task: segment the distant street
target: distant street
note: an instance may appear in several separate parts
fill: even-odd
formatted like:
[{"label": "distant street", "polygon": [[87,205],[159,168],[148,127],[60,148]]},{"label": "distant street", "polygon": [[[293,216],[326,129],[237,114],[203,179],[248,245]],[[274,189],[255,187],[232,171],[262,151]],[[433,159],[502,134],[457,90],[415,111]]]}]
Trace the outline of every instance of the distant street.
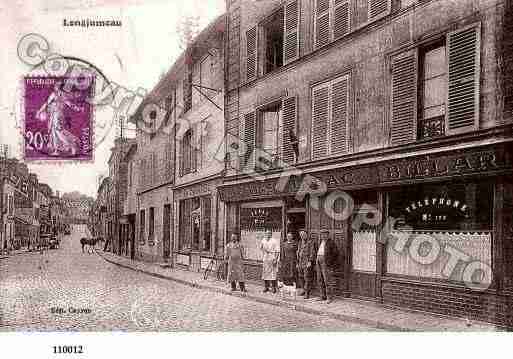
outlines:
[{"label": "distant street", "polygon": [[47,251],[43,256],[36,252],[18,254],[0,261],[0,330],[6,331],[19,330],[78,330],[93,331],[116,330],[204,331],[225,330],[241,331],[286,330],[310,331],[331,330],[367,330],[372,329],[361,325],[320,317],[270,305],[252,302],[244,299],[200,290],[119,267],[106,262],[96,254],[82,254],[79,240],[85,231],[85,227],[75,226],[70,236],[65,236],[60,249]]}]

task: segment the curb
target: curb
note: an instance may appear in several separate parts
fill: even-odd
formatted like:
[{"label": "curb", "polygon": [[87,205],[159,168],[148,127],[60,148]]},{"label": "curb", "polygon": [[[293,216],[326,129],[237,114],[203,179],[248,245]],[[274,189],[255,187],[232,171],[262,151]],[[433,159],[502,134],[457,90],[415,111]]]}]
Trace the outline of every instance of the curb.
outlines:
[{"label": "curb", "polygon": [[348,315],[335,313],[325,310],[312,308],[299,304],[295,304],[276,299],[264,298],[250,294],[244,294],[234,293],[229,290],[197,282],[190,281],[137,268],[117,262],[102,255],[96,249],[96,254],[104,260],[109,263],[128,269],[163,279],[169,280],[193,288],[205,290],[212,292],[233,296],[255,302],[272,305],[298,311],[303,313],[324,316],[332,319],[364,325],[379,329],[391,331],[417,331],[416,329],[406,328],[378,321],[370,320]]}]

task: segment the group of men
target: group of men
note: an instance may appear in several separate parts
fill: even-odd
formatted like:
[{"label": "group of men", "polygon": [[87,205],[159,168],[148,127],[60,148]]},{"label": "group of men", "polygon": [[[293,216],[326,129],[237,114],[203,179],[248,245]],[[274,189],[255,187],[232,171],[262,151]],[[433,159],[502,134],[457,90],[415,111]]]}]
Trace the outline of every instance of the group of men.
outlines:
[{"label": "group of men", "polygon": [[[339,266],[339,253],[336,245],[329,235],[329,231],[325,230],[320,232],[320,238],[317,240],[311,239],[306,230],[302,229],[299,232],[299,243],[296,243],[292,232],[288,232],[286,238],[287,240],[280,245],[273,239],[271,230],[266,231],[260,245],[262,253],[262,278],[264,282],[263,292],[277,293],[277,279],[280,278],[286,286],[295,282],[299,288],[303,289],[301,294],[306,299],[310,298],[315,272],[318,282],[318,287],[320,296],[319,300],[331,303],[333,297],[332,284],[332,271]],[[236,282],[239,282],[241,292],[245,292],[245,278],[243,266],[244,249],[241,244],[237,234],[233,233],[225,250],[225,257],[228,265],[227,272],[227,280],[231,285],[232,291],[236,291]]]},{"label": "group of men", "polygon": [[338,265],[338,250],[336,245],[329,235],[329,231],[325,230],[321,231],[319,240],[313,240],[304,229],[299,231],[300,240],[298,244],[297,258],[298,280],[299,287],[304,288],[301,294],[307,299],[310,297],[312,288],[314,271],[317,277],[320,296],[319,300],[326,301],[331,304],[333,294],[331,289],[332,283],[332,272]]}]

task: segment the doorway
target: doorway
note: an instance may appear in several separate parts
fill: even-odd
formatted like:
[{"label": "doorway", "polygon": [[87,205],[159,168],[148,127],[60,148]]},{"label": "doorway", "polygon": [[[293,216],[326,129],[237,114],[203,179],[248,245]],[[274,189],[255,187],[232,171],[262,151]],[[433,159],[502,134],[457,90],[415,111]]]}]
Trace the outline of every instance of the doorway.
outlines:
[{"label": "doorway", "polygon": [[135,240],[136,220],[136,216],[135,214],[131,214],[128,216],[128,220],[129,224],[128,223],[129,231],[129,237],[128,239],[130,243],[130,257],[131,259],[135,259]]},{"label": "doorway", "polygon": [[171,205],[169,204],[165,204],[164,206],[163,223],[163,256],[164,260],[168,260],[170,257],[170,227],[171,209]]},{"label": "doorway", "polygon": [[291,232],[296,240],[299,240],[299,231],[306,228],[306,211],[303,209],[292,209],[287,211],[286,233]]},{"label": "doorway", "polygon": [[377,292],[377,234],[379,229],[377,220],[379,217],[377,198],[377,192],[357,192],[352,194],[354,201],[354,211],[350,219],[348,228],[350,261],[349,265],[350,287],[352,297],[368,299],[376,298]]}]

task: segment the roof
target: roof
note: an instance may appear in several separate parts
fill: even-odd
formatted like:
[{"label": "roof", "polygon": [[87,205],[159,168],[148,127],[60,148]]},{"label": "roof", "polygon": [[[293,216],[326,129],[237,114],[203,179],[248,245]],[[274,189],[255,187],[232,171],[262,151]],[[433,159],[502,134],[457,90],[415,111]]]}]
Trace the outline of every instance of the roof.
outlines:
[{"label": "roof", "polygon": [[186,59],[187,55],[193,55],[198,48],[205,52],[204,48],[198,46],[210,40],[214,34],[215,35],[221,32],[224,33],[226,24],[226,12],[216,18],[203,29],[194,39],[185,51],[184,50],[167,72],[159,81],[151,91],[145,98],[131,117],[138,116],[145,105],[149,103],[159,103],[166,94],[166,91],[175,83],[183,78],[181,75]]}]

